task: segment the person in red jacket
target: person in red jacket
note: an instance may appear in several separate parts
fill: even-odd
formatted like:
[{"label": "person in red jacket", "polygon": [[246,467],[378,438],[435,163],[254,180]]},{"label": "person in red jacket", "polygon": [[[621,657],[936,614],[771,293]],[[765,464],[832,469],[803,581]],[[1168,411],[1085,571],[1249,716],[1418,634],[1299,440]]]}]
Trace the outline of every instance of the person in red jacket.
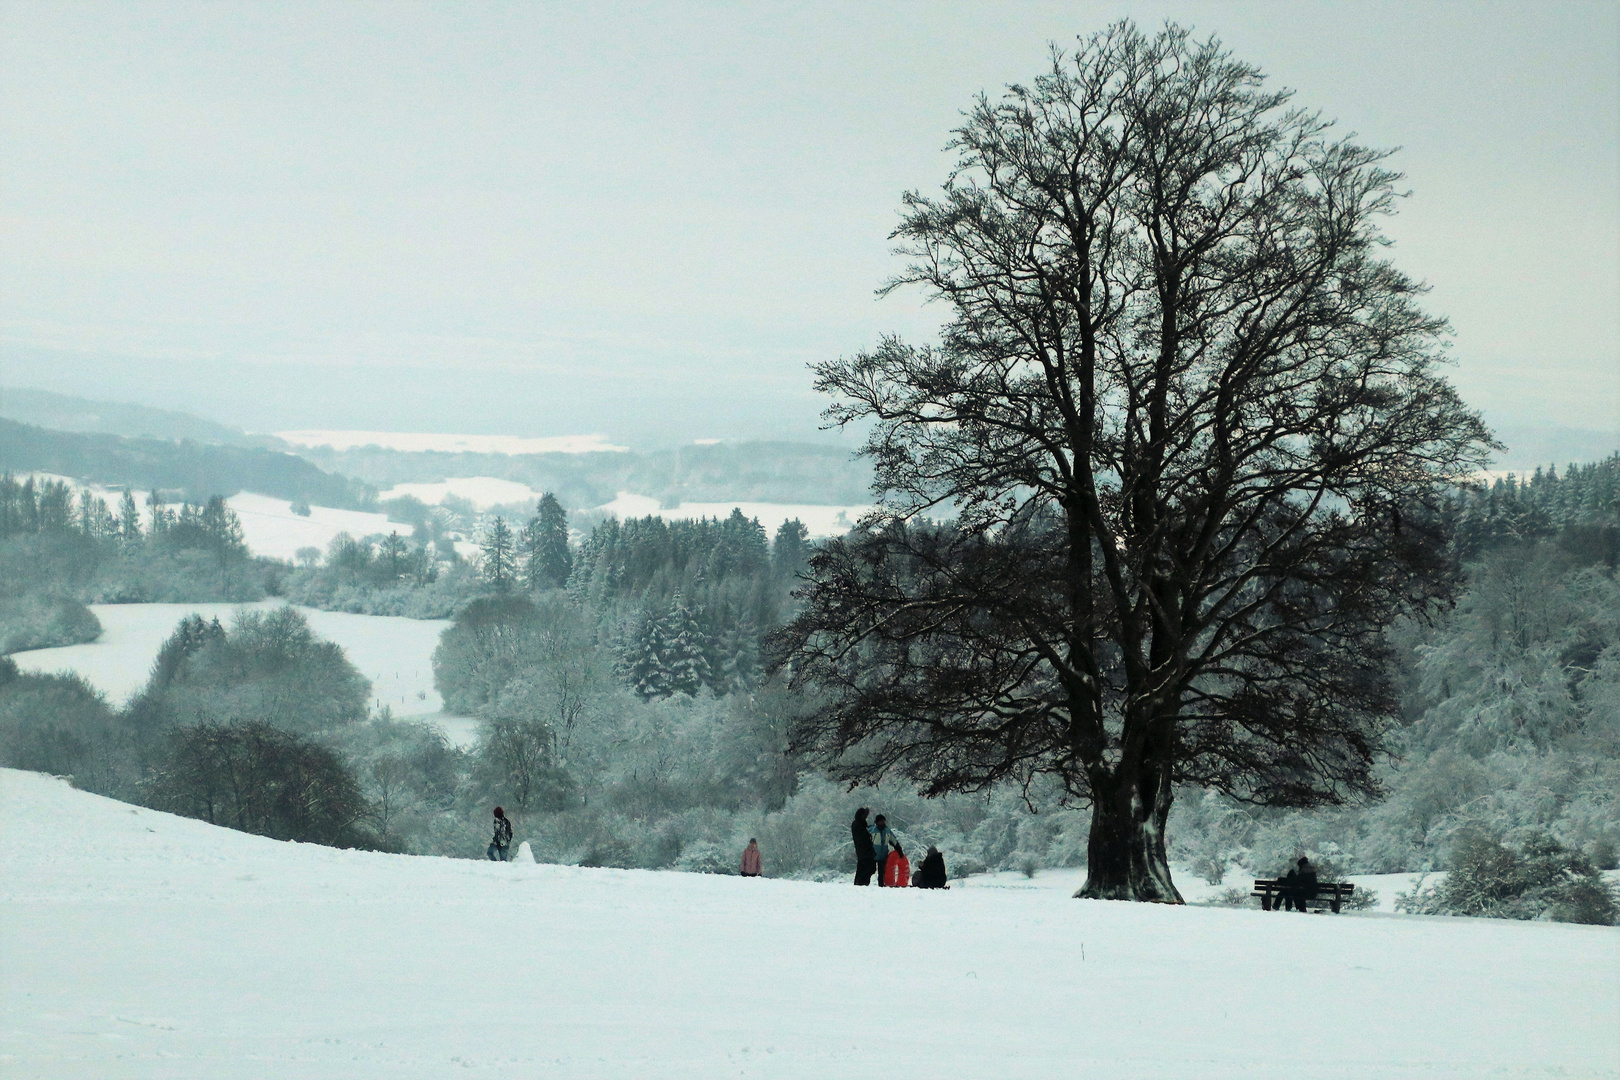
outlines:
[{"label": "person in red jacket", "polygon": [[899,843],[895,842],[885,864],[883,882],[886,887],[910,887],[910,873],[909,862],[905,856]]},{"label": "person in red jacket", "polygon": [[760,877],[762,870],[762,857],[755,838],[751,838],[741,857],[741,876],[748,877]]}]

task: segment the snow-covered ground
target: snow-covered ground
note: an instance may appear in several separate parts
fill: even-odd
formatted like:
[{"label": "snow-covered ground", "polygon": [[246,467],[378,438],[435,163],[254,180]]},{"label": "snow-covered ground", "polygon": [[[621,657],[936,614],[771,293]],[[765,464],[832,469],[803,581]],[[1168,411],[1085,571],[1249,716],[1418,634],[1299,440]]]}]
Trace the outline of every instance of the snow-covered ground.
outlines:
[{"label": "snow-covered ground", "polygon": [[240,518],[247,545],[252,554],[291,561],[302,547],[315,547],[323,557],[332,539],[345,532],[356,538],[398,531],[408,536],[411,527],[390,522],[385,514],[312,506],[308,517],[293,513],[287,500],[242,491],[226,501]]},{"label": "snow-covered ground", "polygon": [[[373,706],[388,706],[396,716],[433,715],[436,722],[450,720],[442,715],[443,702],[433,685],[431,657],[447,621],[350,614],[300,608],[317,635],[341,645],[349,659],[372,683]],[[92,643],[16,653],[12,656],[22,670],[45,672],[71,670],[78,673],[115,703],[121,703],[145,684],[159,648],[183,617],[195,613],[229,623],[239,604],[126,604],[90,606],[104,628],[102,636]],[[266,601],[245,607],[265,609],[282,605],[280,601]],[[443,723],[448,733],[455,739],[454,725]]]},{"label": "snow-covered ground", "polygon": [[[1003,891],[1051,893],[1069,897],[1085,883],[1085,869],[1041,869],[1032,877],[1013,871],[977,875],[961,880],[958,887],[971,890],[991,889]],[[1241,867],[1230,868],[1221,884],[1209,884],[1185,866],[1173,866],[1174,883],[1187,903],[1199,905],[1211,903],[1217,895],[1228,889],[1239,889],[1245,894],[1251,893],[1256,874]],[[1393,914],[1396,893],[1409,890],[1422,875],[1417,872],[1375,875],[1351,875],[1342,879],[1362,890],[1372,890],[1375,896],[1373,911]],[[1257,908],[1259,902],[1251,898],[1246,903]],[[1431,881],[1437,879],[1437,875],[1428,875]]]},{"label": "snow-covered ground", "polygon": [[785,521],[796,518],[805,524],[812,538],[835,536],[847,532],[870,507],[866,505],[783,504],[762,502],[684,502],[673,508],[662,508],[658,499],[620,491],[614,500],[597,508],[621,519],[660,516],[666,520],[684,520],[728,517],[735,507],[750,519],[757,518],[770,536]]},{"label": "snow-covered ground", "polygon": [[543,494],[522,483],[493,477],[479,476],[453,478],[433,483],[402,483],[379,493],[379,499],[384,501],[408,496],[416,498],[428,505],[439,505],[448,496],[469,500],[480,512],[496,505],[522,503],[538,499]]},{"label": "snow-covered ground", "polygon": [[300,1077],[881,1078],[896,1076],[1252,1079],[1300,1072],[1375,1078],[1620,1077],[1620,930],[1569,925],[1385,916],[1272,916],[1253,911],[1076,901],[1057,889],[858,890],[845,885],[395,856],[275,842],[102,799],[40,775],[0,770],[0,1070],[9,1078]]},{"label": "snow-covered ground", "polygon": [[507,436],[343,430],[298,430],[275,432],[276,436],[291,444],[312,447],[324,446],[339,451],[358,447],[373,446],[407,452],[476,453],[483,454],[517,454],[623,452],[629,448],[610,444],[599,434],[531,438]]}]

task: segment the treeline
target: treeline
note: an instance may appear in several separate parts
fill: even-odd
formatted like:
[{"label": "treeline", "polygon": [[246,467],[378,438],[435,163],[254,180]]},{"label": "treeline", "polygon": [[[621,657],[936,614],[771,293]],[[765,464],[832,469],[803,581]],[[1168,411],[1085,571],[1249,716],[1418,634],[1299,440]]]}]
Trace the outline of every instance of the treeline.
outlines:
[{"label": "treeline", "polygon": [[364,725],[369,684],[333,644],[317,639],[296,609],[284,608],[272,612],[244,611],[229,628],[193,615],[182,621],[160,651],[145,687],[124,706],[114,706],[76,674],[21,674],[11,660],[0,657],[0,765],[70,776],[77,786],[101,794],[272,837],[346,846],[386,846],[367,797],[343,748],[347,733]]},{"label": "treeline", "polygon": [[1458,877],[1409,899],[1412,910],[1533,917],[1544,914],[1612,922],[1613,910],[1593,900],[1603,891],[1595,873],[1620,863],[1620,495],[1620,455],[1601,462],[1496,481],[1487,488],[1458,495],[1454,539],[1466,563],[1468,585],[1456,607],[1427,623],[1409,621],[1393,635],[1404,688],[1402,714],[1391,736],[1395,754],[1380,775],[1387,796],[1366,808],[1309,814],[1257,810],[1195,791],[1178,800],[1170,834],[1176,852],[1216,878],[1227,865],[1243,865],[1258,873],[1274,871],[1299,854],[1311,854],[1352,872],[1449,871]]},{"label": "treeline", "polygon": [[292,454],[262,448],[121,437],[117,435],[55,431],[0,418],[0,469],[16,473],[41,472],[78,477],[109,486],[172,492],[179,498],[201,503],[214,493],[229,497],[244,490],[285,499],[341,508],[367,509],[375,505],[375,490],[360,482],[329,473]]},{"label": "treeline", "polygon": [[84,605],[89,603],[243,601],[261,599],[274,584],[278,570],[275,564],[252,558],[244,545],[240,522],[222,498],[214,496],[201,503],[167,504],[160,493],[149,495],[143,509],[128,490],[113,504],[83,488],[76,496],[66,482],[17,478],[0,474],[0,653],[90,641],[100,634],[99,623]]}]

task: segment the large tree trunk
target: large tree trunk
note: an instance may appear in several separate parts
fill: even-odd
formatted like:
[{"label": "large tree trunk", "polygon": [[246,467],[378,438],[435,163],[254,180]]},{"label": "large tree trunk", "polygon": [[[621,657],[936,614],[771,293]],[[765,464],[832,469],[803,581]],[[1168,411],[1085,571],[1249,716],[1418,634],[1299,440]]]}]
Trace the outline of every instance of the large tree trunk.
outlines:
[{"label": "large tree trunk", "polygon": [[1173,794],[1162,762],[1148,767],[1093,780],[1093,814],[1088,846],[1088,880],[1075,897],[1174,903],[1184,903],[1172,881],[1165,850],[1165,826]]}]

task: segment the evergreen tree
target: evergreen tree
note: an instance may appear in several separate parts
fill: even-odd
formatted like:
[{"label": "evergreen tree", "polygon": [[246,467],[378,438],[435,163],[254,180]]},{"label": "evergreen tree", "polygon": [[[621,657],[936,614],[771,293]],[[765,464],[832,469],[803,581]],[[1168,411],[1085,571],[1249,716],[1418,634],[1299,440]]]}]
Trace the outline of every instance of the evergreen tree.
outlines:
[{"label": "evergreen tree", "polygon": [[195,522],[208,537],[222,561],[232,556],[246,552],[245,538],[239,517],[226,503],[223,497],[216,495],[210,498],[204,507],[194,513]]},{"label": "evergreen tree", "polygon": [[409,550],[406,542],[397,531],[393,532],[379,544],[379,562],[386,574],[388,582],[396,581],[406,572],[409,556]]},{"label": "evergreen tree", "polygon": [[572,568],[572,556],[569,545],[566,512],[553,494],[548,492],[541,498],[537,518],[530,523],[534,533],[534,542],[529,554],[527,573],[531,588],[560,588],[567,584]]},{"label": "evergreen tree", "polygon": [[807,527],[798,518],[782,522],[776,532],[771,551],[772,567],[779,579],[791,581],[807,567],[810,552]]},{"label": "evergreen tree", "polygon": [[665,644],[665,667],[668,673],[668,686],[670,691],[694,695],[710,680],[711,670],[706,654],[707,638],[695,614],[686,604],[681,595],[677,593],[669,612],[663,621],[663,633]]},{"label": "evergreen tree", "polygon": [[632,688],[643,698],[666,697],[672,692],[670,674],[667,662],[668,648],[663,620],[651,610],[644,610],[639,624],[629,643],[626,677]]},{"label": "evergreen tree", "polygon": [[125,541],[134,541],[139,539],[141,535],[140,514],[136,501],[130,489],[126,488],[123,492],[119,509],[119,534]]},{"label": "evergreen tree", "polygon": [[486,529],[481,545],[483,556],[482,572],[486,580],[498,591],[503,593],[509,591],[516,578],[516,551],[512,531],[502,517],[497,516]]}]

